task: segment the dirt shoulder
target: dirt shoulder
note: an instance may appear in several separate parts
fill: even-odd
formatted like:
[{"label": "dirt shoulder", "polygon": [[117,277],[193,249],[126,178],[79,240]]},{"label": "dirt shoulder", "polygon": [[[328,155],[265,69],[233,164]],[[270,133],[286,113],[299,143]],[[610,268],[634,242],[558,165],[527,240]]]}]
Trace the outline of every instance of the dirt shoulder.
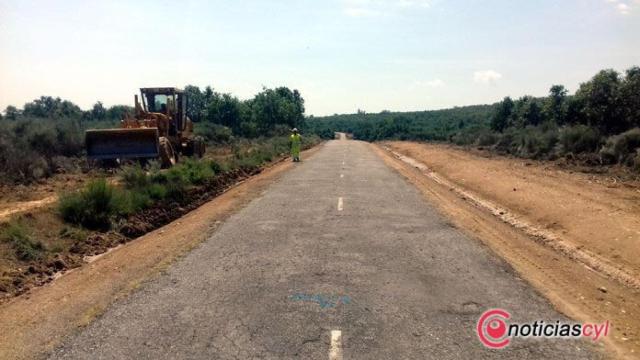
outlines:
[{"label": "dirt shoulder", "polygon": [[[500,157],[485,157],[448,146],[405,142],[387,142],[375,148],[388,163],[411,181],[457,226],[485,244],[510,263],[521,275],[552,301],[560,311],[577,320],[588,321],[611,320],[614,331],[607,341],[609,348],[618,356],[636,357],[640,349],[640,291],[636,285],[640,268],[640,193],[633,183],[606,182],[606,178],[566,171],[539,163]],[[416,165],[406,161],[403,156],[416,160]]]},{"label": "dirt shoulder", "polygon": [[[248,179],[209,202],[171,223],[95,258],[91,263],[68,272],[53,282],[33,290],[23,296],[15,298],[0,306],[0,358],[25,359],[34,357],[53,348],[68,334],[86,325],[99,315],[116,299],[125,296],[146,280],[158,274],[179,257],[206,239],[223,220],[263,192],[265,188],[294,165],[290,162],[281,162]],[[308,158],[320,148],[316,147],[303,153]]]},{"label": "dirt shoulder", "polygon": [[543,231],[586,252],[613,267],[623,270],[636,279],[640,279],[640,184],[608,181],[606,177],[570,172],[539,163],[502,157],[486,158],[444,145],[421,144],[406,142],[388,142],[388,147],[423,163],[431,170],[464,189],[469,190],[483,198],[502,206],[514,216],[536,225]]}]

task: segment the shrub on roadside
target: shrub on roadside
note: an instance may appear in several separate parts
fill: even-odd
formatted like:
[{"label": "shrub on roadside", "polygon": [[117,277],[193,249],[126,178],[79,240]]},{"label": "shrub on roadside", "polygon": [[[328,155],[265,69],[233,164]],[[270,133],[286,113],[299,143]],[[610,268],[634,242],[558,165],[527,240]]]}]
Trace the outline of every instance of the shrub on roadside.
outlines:
[{"label": "shrub on roadside", "polygon": [[222,125],[206,122],[202,123],[195,123],[195,133],[203,137],[207,142],[217,144],[222,144],[230,142],[233,138],[233,134],[232,130],[228,127]]},{"label": "shrub on roadside", "polygon": [[34,260],[40,258],[46,249],[41,242],[33,240],[27,229],[26,229],[24,225],[17,221],[11,221],[0,233],[0,237],[2,240],[11,244],[15,252],[17,258],[24,261]]},{"label": "shrub on roadside", "polygon": [[81,154],[83,147],[83,132],[77,120],[71,119],[46,119],[25,118],[15,121],[0,121],[0,179],[9,182],[22,182],[27,183],[48,176],[59,170],[68,170],[60,166],[63,157],[75,157]]},{"label": "shrub on roadside", "polygon": [[609,137],[600,152],[601,157],[603,162],[611,164],[612,163],[619,163],[633,166],[635,161],[636,153],[636,149],[640,148],[640,128],[635,128],[619,134]]},{"label": "shrub on roadside", "polygon": [[499,135],[496,133],[489,131],[484,131],[479,134],[476,141],[476,145],[481,146],[491,146],[495,144],[499,141]]},{"label": "shrub on roadside", "polygon": [[121,179],[125,187],[132,189],[132,188],[145,187],[149,185],[149,178],[145,170],[138,164],[131,166],[126,166],[121,169],[119,173]]},{"label": "shrub on roadside", "polygon": [[215,175],[212,167],[205,161],[201,160],[187,159],[177,166],[175,168],[184,174],[185,179],[189,184],[196,185],[201,185],[205,183]]},{"label": "shrub on roadside", "polygon": [[571,153],[575,154],[589,152],[593,152],[597,150],[601,142],[601,138],[596,129],[583,125],[577,125],[575,126],[565,127],[560,130],[559,141],[561,147],[560,151],[564,154]]},{"label": "shrub on roadside", "polygon": [[89,182],[82,191],[64,194],[60,197],[58,208],[61,215],[64,220],[70,223],[81,225],[89,229],[106,230],[110,228],[112,222],[117,216],[129,214],[135,210],[131,198],[123,191],[107,183],[105,179],[100,179]]},{"label": "shrub on roadside", "polygon": [[528,158],[533,158],[537,159],[544,158],[549,158],[553,156],[554,149],[558,141],[558,135],[555,130],[543,131],[535,127],[527,127],[529,128],[522,129],[520,133],[520,146],[516,155]]}]

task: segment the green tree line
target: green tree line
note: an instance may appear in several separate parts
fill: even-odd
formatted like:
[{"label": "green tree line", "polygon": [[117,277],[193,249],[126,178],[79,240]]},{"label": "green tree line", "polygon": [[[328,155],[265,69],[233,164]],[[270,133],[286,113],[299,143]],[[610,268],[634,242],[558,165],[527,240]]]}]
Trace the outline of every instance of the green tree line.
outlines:
[{"label": "green tree line", "polygon": [[250,138],[265,136],[281,135],[296,127],[301,128],[304,123],[304,100],[298,90],[292,90],[286,87],[280,87],[273,89],[265,88],[251,99],[241,100],[231,94],[215,92],[209,85],[203,90],[196,86],[191,85],[184,87],[188,97],[187,115],[198,124],[197,131],[211,141],[224,141],[232,135]]},{"label": "green tree line", "polygon": [[374,114],[366,114],[360,111],[356,114],[338,115],[309,119],[307,129],[326,138],[332,138],[334,130],[352,133],[355,138],[370,141],[390,139],[452,142],[461,145],[481,146],[498,152],[527,158],[552,159],[560,157],[577,158],[585,163],[594,165],[620,163],[640,170],[640,67],[634,66],[622,73],[609,69],[600,71],[589,80],[581,84],[573,96],[563,85],[552,85],[546,97],[523,96],[515,100],[508,96],[498,103],[491,105],[471,106],[435,111],[394,113],[386,111]]}]

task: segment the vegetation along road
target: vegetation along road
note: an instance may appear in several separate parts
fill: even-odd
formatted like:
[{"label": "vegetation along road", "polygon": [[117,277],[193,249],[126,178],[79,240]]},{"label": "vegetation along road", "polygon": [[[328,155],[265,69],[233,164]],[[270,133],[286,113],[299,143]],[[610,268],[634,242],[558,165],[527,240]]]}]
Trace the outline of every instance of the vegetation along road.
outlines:
[{"label": "vegetation along road", "polygon": [[144,284],[131,294],[108,307],[102,316],[68,338],[50,354],[51,358],[161,358],[246,359],[250,358],[363,359],[485,358],[490,355],[500,358],[600,358],[601,353],[597,346],[582,340],[518,341],[499,351],[489,351],[478,341],[475,329],[479,316],[488,308],[508,306],[515,322],[542,319],[566,320],[548,301],[519,277],[509,265],[447,221],[409,182],[385,163],[374,145],[358,141],[333,140],[277,180],[247,206],[230,217],[203,243],[171,266],[160,276]]}]

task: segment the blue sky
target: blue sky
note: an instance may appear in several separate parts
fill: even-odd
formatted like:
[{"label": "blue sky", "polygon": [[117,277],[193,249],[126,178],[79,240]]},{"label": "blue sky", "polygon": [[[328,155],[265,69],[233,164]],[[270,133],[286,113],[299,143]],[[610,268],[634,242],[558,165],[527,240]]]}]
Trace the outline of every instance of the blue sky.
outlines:
[{"label": "blue sky", "polygon": [[307,114],[318,115],[351,112],[362,109],[372,113],[386,109],[401,111],[445,108],[451,106],[494,102],[505,96],[544,95],[552,84],[562,83],[572,91],[602,68],[613,68],[621,71],[633,65],[640,65],[640,0],[548,0],[532,1],[486,0],[397,0],[161,1],[58,1],[0,0],[0,109],[12,104],[20,106],[41,95],[61,96],[87,108],[98,100],[106,104],[131,104],[137,88],[147,86],[212,85],[217,91],[230,92],[242,98],[249,98],[263,87],[283,86],[299,89],[306,100]]}]

